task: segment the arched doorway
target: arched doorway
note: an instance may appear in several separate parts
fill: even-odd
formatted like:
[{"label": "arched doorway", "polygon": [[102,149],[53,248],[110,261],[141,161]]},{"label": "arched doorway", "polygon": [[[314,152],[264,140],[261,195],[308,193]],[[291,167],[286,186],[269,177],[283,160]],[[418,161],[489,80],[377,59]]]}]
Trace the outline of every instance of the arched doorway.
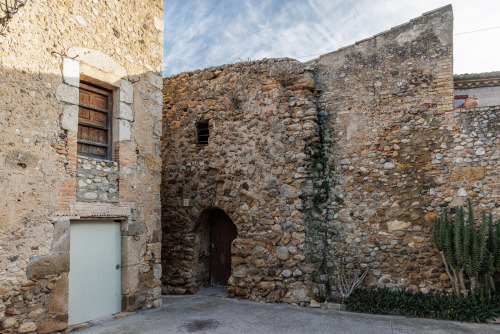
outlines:
[{"label": "arched doorway", "polygon": [[210,212],[208,224],[210,232],[209,238],[210,252],[210,258],[209,262],[210,266],[210,286],[227,286],[229,277],[231,276],[231,247],[232,243],[237,236],[237,229],[228,215],[222,209],[215,209]]}]

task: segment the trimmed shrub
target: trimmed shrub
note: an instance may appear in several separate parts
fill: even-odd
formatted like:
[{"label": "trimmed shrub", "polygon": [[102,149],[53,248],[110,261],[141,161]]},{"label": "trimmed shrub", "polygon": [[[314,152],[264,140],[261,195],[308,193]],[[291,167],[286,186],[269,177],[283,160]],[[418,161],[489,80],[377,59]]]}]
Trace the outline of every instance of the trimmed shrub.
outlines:
[{"label": "trimmed shrub", "polygon": [[355,290],[344,302],[347,310],[357,312],[380,314],[393,314],[420,317],[470,322],[486,322],[489,320],[500,316],[500,296],[494,295],[490,298],[481,298],[481,291],[476,289],[476,295],[471,295],[439,294],[426,294],[404,290],[375,289],[370,291],[362,290]]}]

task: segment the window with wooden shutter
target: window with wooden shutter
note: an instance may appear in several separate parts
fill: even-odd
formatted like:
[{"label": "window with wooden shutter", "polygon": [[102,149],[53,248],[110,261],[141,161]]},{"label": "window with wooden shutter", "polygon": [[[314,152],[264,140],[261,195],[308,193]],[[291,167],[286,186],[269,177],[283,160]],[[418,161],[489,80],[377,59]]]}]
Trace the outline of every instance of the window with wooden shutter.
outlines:
[{"label": "window with wooden shutter", "polygon": [[94,158],[111,160],[111,130],[112,92],[101,87],[88,83],[80,82],[79,104],[78,127],[78,155]]}]

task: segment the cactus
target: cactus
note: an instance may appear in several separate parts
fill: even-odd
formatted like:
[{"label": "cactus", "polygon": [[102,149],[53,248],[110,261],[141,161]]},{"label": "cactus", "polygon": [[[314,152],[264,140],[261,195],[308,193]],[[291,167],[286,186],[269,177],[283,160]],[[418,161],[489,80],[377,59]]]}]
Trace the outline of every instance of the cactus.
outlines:
[{"label": "cactus", "polygon": [[[468,218],[466,224],[463,207],[457,207],[453,221],[448,220],[448,212],[446,211],[435,219],[433,233],[434,244],[440,253],[448,276],[451,280],[454,292],[458,295],[467,295],[479,288],[483,289],[487,288],[495,290],[493,275],[500,270],[500,222],[493,224],[493,217],[483,212],[481,224],[478,230],[474,224],[474,215],[470,198],[468,204]],[[467,275],[469,287],[465,285]]]}]

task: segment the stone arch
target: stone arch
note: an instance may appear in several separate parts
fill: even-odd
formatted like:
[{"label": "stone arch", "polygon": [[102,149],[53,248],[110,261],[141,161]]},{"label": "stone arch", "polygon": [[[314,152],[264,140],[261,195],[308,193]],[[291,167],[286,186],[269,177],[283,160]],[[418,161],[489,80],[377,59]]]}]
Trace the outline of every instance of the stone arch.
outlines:
[{"label": "stone arch", "polygon": [[206,209],[200,213],[199,219],[193,230],[195,241],[194,254],[195,264],[194,273],[196,284],[200,287],[212,285],[221,286],[227,286],[228,280],[232,269],[231,264],[232,244],[237,236],[237,228],[233,221],[225,211],[219,208],[213,208]]}]

